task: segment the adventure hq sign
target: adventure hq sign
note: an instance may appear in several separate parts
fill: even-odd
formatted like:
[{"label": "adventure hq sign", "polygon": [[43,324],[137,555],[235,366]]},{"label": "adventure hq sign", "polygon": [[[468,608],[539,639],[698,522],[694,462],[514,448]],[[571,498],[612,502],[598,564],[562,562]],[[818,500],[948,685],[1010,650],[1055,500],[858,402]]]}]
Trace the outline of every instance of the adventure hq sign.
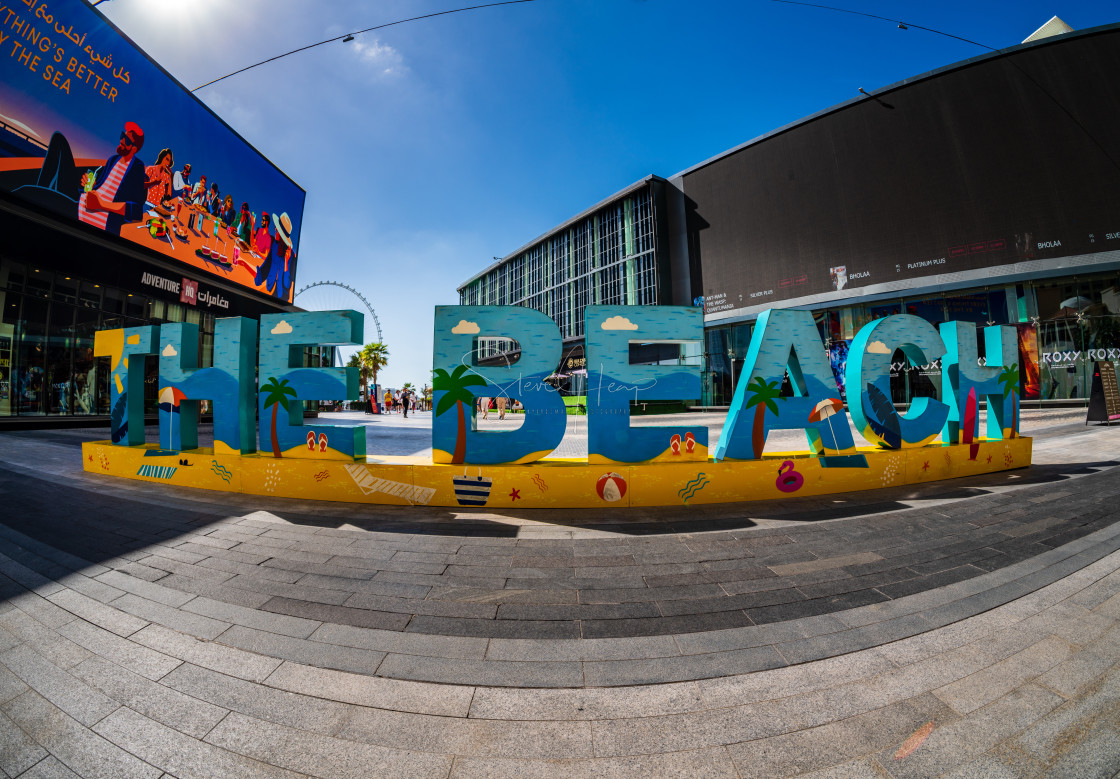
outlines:
[{"label": "adventure hq sign", "polygon": [[[1022,467],[1030,463],[1030,439],[1019,438],[1017,343],[1013,327],[984,328],[985,366],[977,363],[977,331],[972,323],[948,322],[936,328],[916,316],[896,315],[868,323],[853,341],[845,373],[850,402],[846,411],[810,312],[770,310],[759,318],[721,437],[710,450],[707,428],[682,421],[672,425],[631,427],[629,416],[632,401],[690,399],[700,395],[700,365],[630,365],[630,344],[697,342],[703,339],[703,312],[693,307],[591,306],[586,311],[588,458],[580,460],[548,458],[564,438],[567,416],[562,397],[547,380],[560,362],[562,338],[555,324],[541,312],[521,307],[447,306],[434,311],[432,458],[365,456],[366,428],[304,424],[302,400],[358,399],[358,369],[302,366],[304,347],[359,344],[363,325],[361,313],[348,311],[272,314],[257,321],[234,317],[217,320],[213,366],[198,366],[196,327],[185,323],[98,332],[94,351],[112,362],[111,441],[86,444],[85,469],[134,478],[257,494],[402,505],[558,507],[689,505],[870,489]],[[916,367],[941,359],[942,398],[919,398],[902,414],[890,402],[890,359],[898,350]],[[474,420],[476,396],[516,398],[525,408],[522,425],[509,431],[480,430]],[[143,444],[143,357],[159,356],[160,446]],[[508,366],[474,365],[479,338],[513,338],[521,345],[520,359]],[[764,451],[767,434],[778,429],[803,429],[807,450],[775,454]],[[214,446],[197,447],[198,405],[205,398],[214,404]],[[979,436],[980,403],[987,403],[986,436]],[[857,447],[846,412],[868,445]],[[788,373],[792,397],[779,391]]]}]

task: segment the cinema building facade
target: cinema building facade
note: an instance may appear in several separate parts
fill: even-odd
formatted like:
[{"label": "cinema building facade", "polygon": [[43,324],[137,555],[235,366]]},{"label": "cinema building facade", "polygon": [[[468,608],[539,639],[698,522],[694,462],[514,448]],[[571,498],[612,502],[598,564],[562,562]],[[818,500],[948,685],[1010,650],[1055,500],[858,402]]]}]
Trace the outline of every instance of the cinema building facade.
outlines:
[{"label": "cinema building facade", "polygon": [[[747,352],[754,320],[768,308],[806,308],[814,314],[840,384],[849,344],[863,323],[895,313],[911,313],[936,324],[949,320],[1015,325],[1018,332],[1024,401],[1084,401],[1096,360],[1120,360],[1120,132],[1120,97],[1114,82],[1120,71],[1120,24],[1037,39],[900,82],[773,131],[668,178],[649,176],[587,210],[488,267],[458,288],[463,304],[531,306],[555,319],[565,339],[564,360],[557,371],[567,390],[578,394],[583,366],[583,307],[594,303],[704,306],[705,342],[690,354],[650,346],[631,354],[636,361],[703,361],[703,406],[727,406]],[[891,383],[896,403],[939,389],[939,365],[909,366],[897,352]]]},{"label": "cinema building facade", "polygon": [[[216,318],[291,311],[304,192],[83,0],[52,0],[48,9],[36,1],[19,4],[20,14],[0,19],[4,33],[38,56],[0,58],[0,427],[108,421],[110,396],[107,359],[93,355],[96,330],[180,322],[198,325],[201,364],[210,364]],[[211,206],[214,184],[222,205],[229,195],[238,213],[245,202],[251,223],[260,229],[265,211],[272,215],[268,241],[246,243],[236,228],[237,216]],[[146,410],[154,416],[157,406],[157,357],[147,358]],[[59,63],[59,79],[47,79],[46,63]],[[79,76],[79,66],[108,86],[100,90],[90,76]],[[182,181],[187,162],[193,170]]]}]

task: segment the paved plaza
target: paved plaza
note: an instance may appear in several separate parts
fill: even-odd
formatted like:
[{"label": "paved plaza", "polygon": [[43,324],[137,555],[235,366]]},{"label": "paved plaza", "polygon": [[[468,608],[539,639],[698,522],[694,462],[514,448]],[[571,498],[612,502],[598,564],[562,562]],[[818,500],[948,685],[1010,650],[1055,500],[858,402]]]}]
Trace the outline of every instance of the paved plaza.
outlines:
[{"label": "paved plaza", "polygon": [[[193,490],[100,476],[82,471],[80,443],[106,437],[104,429],[0,432],[0,777],[222,776],[421,777],[1117,777],[1120,764],[1120,427],[1085,427],[1083,410],[1023,410],[1023,434],[1034,436],[1034,465],[1028,469],[868,493],[675,509],[547,511],[386,507],[287,500]],[[343,414],[329,421],[366,426],[369,454],[430,454],[430,416]],[[585,420],[573,417],[558,457],[586,455]],[[766,448],[803,448],[804,435],[781,432]],[[688,417],[717,437],[722,413]],[[517,426],[492,414],[483,429]]]}]

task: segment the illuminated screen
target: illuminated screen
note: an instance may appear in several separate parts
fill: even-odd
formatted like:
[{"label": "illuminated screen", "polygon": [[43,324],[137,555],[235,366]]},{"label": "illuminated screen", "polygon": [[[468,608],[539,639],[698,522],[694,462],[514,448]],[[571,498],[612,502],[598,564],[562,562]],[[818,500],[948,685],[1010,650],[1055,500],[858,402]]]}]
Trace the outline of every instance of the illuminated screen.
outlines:
[{"label": "illuminated screen", "polygon": [[0,11],[0,188],[16,197],[230,281],[289,302],[292,298],[305,192],[233,131],[90,6],[80,0],[18,0]]},{"label": "illuminated screen", "polygon": [[1012,54],[961,66],[862,100],[748,146],[684,175],[683,188],[690,207],[690,245],[699,253],[707,313],[738,308],[894,282],[903,290],[912,278],[963,272],[1034,261],[1120,249],[1120,94],[1115,83],[1120,70],[1120,30],[1110,29],[1022,49]]}]

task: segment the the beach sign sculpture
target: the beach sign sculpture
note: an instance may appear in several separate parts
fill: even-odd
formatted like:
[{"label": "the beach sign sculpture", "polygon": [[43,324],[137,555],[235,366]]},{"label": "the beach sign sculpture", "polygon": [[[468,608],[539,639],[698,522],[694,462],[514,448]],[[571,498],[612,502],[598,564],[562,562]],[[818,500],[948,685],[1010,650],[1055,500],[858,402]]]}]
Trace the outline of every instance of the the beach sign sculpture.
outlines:
[{"label": "the beach sign sculpture", "polygon": [[[669,426],[633,426],[629,417],[633,404],[655,400],[691,400],[700,395],[700,366],[681,359],[668,364],[631,364],[631,346],[638,344],[690,344],[703,340],[703,315],[698,308],[657,306],[589,306],[586,311],[588,457],[581,459],[550,457],[563,439],[568,419],[562,397],[550,381],[560,361],[562,338],[553,320],[525,307],[445,306],[434,311],[432,458],[365,455],[365,427],[304,423],[304,401],[358,399],[358,369],[304,366],[306,347],[359,344],[363,315],[354,311],[303,312],[267,315],[258,322],[237,317],[217,320],[213,366],[198,366],[198,328],[179,324],[100,331],[94,352],[110,359],[111,440],[84,444],[83,466],[91,472],[226,491],[365,503],[479,508],[683,506],[865,490],[986,473],[1030,465],[1031,439],[1018,436],[1018,358],[1013,327],[984,327],[985,365],[977,358],[977,330],[972,323],[948,322],[936,328],[916,316],[894,315],[868,323],[853,340],[846,369],[847,414],[811,312],[770,310],[759,318],[719,441],[711,448],[707,429],[681,415]],[[941,358],[942,398],[919,397],[901,414],[890,399],[891,357],[899,351],[916,367]],[[511,430],[480,430],[475,412],[478,396],[519,400],[521,425]],[[159,361],[159,445],[145,444],[143,406],[144,359],[150,355]],[[479,340],[513,339],[521,346],[517,359],[479,364]],[[766,452],[769,431],[803,429],[807,448],[797,452]],[[214,406],[214,446],[197,447],[199,404],[204,399]],[[989,411],[983,439],[978,424],[981,401]],[[867,443],[857,447],[846,414]]]}]

